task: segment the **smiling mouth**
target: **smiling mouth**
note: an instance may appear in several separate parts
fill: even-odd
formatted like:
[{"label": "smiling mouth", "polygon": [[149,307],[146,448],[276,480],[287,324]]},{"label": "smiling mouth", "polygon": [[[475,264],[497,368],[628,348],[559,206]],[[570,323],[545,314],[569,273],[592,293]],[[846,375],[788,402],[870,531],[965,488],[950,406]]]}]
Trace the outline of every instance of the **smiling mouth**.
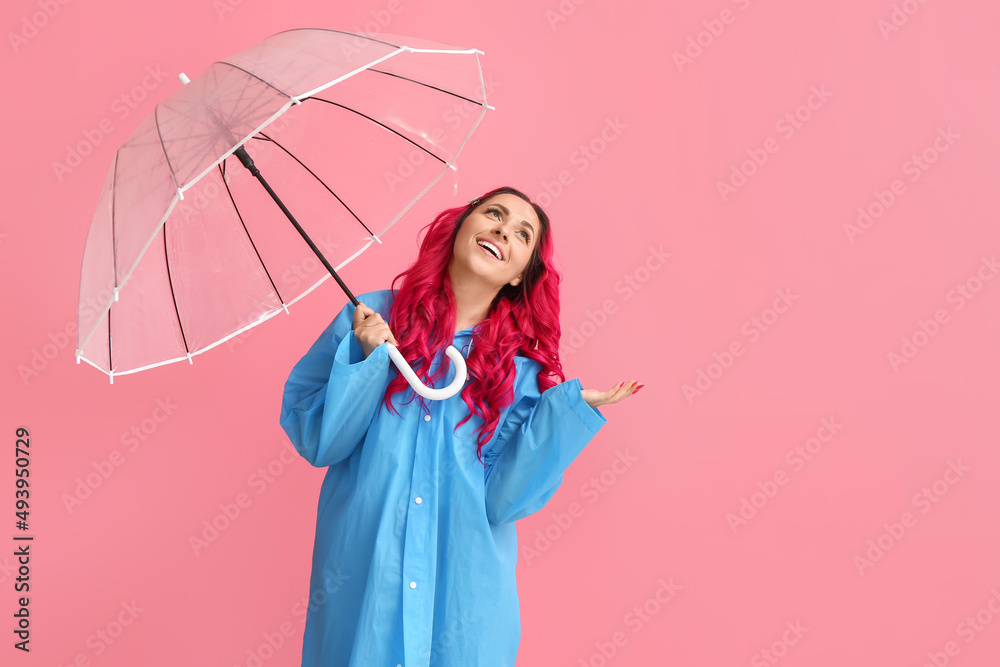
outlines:
[{"label": "smiling mouth", "polygon": [[494,251],[485,246],[482,242],[477,241],[477,246],[481,248],[481,250],[492,258],[498,261],[502,261],[500,256],[498,256],[500,251],[498,249],[495,254]]}]

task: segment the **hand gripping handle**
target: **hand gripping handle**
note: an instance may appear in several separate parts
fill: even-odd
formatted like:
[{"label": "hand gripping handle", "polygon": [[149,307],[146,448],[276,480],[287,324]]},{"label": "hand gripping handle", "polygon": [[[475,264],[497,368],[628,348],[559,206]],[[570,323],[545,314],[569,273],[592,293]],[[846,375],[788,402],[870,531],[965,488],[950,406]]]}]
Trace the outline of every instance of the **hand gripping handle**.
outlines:
[{"label": "hand gripping handle", "polygon": [[432,400],[443,400],[451,397],[461,391],[467,379],[467,368],[464,357],[453,345],[449,345],[444,352],[451,359],[455,366],[456,374],[454,379],[449,386],[440,389],[428,387],[421,382],[396,346],[386,340],[383,344],[387,346],[387,352],[394,363],[416,393],[425,398]]}]

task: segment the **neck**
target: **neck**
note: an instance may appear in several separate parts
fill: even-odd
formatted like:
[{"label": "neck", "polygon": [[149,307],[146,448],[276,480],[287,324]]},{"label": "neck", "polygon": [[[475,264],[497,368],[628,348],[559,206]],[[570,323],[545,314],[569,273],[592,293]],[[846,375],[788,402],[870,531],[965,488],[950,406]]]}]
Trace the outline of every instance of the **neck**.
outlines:
[{"label": "neck", "polygon": [[466,275],[453,264],[449,269],[449,277],[456,304],[456,333],[480,322],[488,316],[491,304],[498,293],[499,289],[484,283],[480,277],[473,275]]}]

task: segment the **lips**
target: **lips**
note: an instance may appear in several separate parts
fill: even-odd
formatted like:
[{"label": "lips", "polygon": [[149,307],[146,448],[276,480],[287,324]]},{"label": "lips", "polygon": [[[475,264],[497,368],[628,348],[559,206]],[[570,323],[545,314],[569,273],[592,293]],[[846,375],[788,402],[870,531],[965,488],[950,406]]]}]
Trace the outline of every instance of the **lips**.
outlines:
[{"label": "lips", "polygon": [[[486,239],[477,239],[476,242],[483,252],[485,253],[495,260],[499,261],[503,261],[503,250],[496,244]],[[500,256],[499,258],[491,251],[482,245],[483,242],[488,243],[496,249]]]}]

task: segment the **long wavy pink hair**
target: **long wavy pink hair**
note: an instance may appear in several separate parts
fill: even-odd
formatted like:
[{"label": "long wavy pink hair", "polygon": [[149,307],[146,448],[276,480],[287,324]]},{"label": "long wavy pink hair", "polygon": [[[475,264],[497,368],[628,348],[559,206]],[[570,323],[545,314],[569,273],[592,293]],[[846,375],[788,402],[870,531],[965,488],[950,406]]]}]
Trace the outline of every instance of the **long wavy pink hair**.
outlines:
[{"label": "long wavy pink hair", "polygon": [[[492,303],[488,316],[473,328],[471,352],[466,361],[470,380],[460,394],[471,412],[455,427],[462,426],[474,413],[483,419],[477,442],[477,456],[482,463],[481,449],[491,438],[503,409],[512,403],[515,372],[515,356],[519,354],[536,360],[542,365],[537,380],[539,393],[558,384],[549,376],[554,375],[565,381],[558,353],[561,331],[559,323],[559,284],[562,278],[552,265],[553,246],[548,215],[524,194],[510,187],[501,187],[486,193],[468,205],[445,210],[423,229],[427,230],[415,262],[392,281],[392,290],[396,293],[388,322],[403,355],[424,383],[430,385],[446,377],[451,362],[445,355],[437,372],[431,378],[427,375],[433,358],[453,341],[456,321],[456,307],[448,270],[458,232],[465,219],[478,205],[498,194],[513,194],[531,204],[539,219],[541,228],[536,244],[521,282],[516,286],[504,285]],[[410,394],[407,404],[417,396],[397,372],[387,388],[382,404],[397,415],[390,398],[403,390]],[[420,403],[426,408],[425,398]]]}]

